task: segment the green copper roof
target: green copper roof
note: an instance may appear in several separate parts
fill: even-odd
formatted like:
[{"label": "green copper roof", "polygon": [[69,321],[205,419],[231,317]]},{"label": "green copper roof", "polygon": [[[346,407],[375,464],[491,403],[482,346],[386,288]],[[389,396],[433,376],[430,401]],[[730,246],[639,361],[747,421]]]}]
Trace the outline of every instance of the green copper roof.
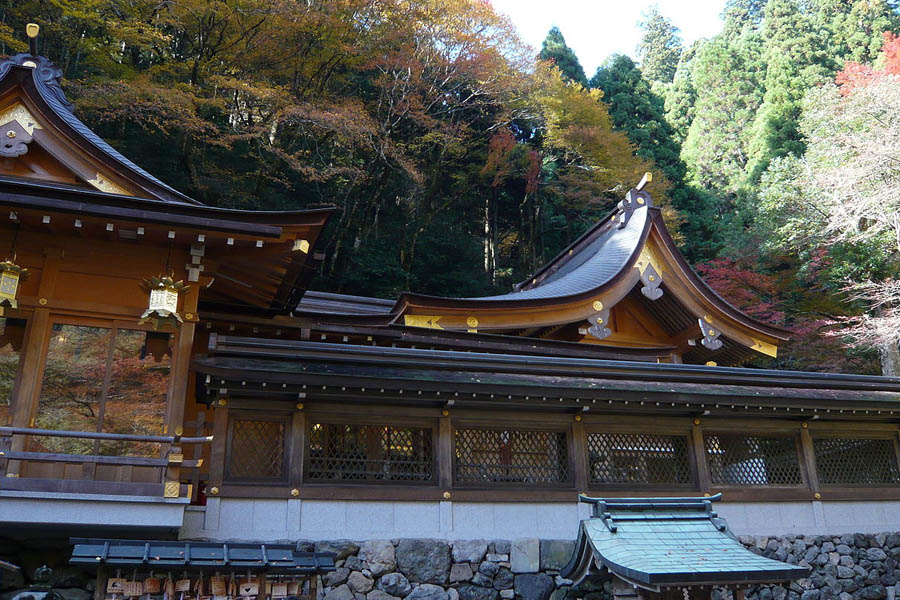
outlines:
[{"label": "green copper roof", "polygon": [[625,580],[651,587],[708,584],[744,584],[790,580],[808,576],[808,569],[759,556],[741,545],[711,507],[711,501],[720,499],[718,495],[712,498],[680,498],[600,499],[581,497],[582,501],[594,504],[594,516],[581,522],[573,558],[561,573],[563,577],[580,581],[601,565]]}]

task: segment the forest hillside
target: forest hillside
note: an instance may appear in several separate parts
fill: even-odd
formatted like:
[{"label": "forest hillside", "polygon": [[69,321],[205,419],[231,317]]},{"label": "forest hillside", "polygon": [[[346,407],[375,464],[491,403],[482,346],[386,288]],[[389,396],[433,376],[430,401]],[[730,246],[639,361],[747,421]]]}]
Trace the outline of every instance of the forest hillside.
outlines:
[{"label": "forest hillside", "polygon": [[41,51],[60,67],[78,115],[127,156],[183,192],[211,205],[250,209],[297,209],[332,203],[338,207],[322,247],[326,255],[315,289],[394,298],[402,290],[461,296],[507,291],[606,213],[649,170],[656,175],[650,188],[685,254],[700,274],[729,301],[761,320],[788,327],[797,335],[777,359],[759,359],[756,366],[900,374],[900,149],[900,12],[892,0],[729,0],[721,33],[686,47],[669,19],[654,9],[644,16],[642,39],[632,56],[612,55],[595,74],[586,74],[559,29],[551,29],[540,50],[524,45],[512,24],[484,0],[0,0],[0,55],[24,51],[23,26],[31,20],[41,24]]}]

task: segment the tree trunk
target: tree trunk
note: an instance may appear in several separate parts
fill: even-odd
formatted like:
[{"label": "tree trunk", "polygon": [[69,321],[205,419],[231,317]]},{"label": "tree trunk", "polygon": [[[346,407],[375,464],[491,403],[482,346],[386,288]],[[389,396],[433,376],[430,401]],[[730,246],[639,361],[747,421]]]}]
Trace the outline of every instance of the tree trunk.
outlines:
[{"label": "tree trunk", "polygon": [[882,374],[886,376],[900,376],[900,349],[897,338],[892,340],[883,342],[878,348],[882,369]]}]

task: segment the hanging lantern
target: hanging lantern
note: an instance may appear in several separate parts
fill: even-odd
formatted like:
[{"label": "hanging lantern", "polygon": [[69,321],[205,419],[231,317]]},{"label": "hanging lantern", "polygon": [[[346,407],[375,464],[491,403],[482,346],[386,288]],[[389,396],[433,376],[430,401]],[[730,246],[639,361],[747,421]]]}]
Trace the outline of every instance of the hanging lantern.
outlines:
[{"label": "hanging lantern", "polygon": [[12,260],[8,259],[0,263],[0,306],[7,305],[14,309],[18,308],[17,301],[17,294],[19,281],[27,278],[28,270],[16,265]]},{"label": "hanging lantern", "polygon": [[149,323],[153,325],[154,330],[159,330],[161,325],[171,324],[177,326],[184,321],[177,311],[179,295],[190,288],[181,281],[174,281],[171,277],[163,276],[161,277],[152,277],[144,283],[149,292],[149,302],[147,310],[141,316],[138,324]]}]

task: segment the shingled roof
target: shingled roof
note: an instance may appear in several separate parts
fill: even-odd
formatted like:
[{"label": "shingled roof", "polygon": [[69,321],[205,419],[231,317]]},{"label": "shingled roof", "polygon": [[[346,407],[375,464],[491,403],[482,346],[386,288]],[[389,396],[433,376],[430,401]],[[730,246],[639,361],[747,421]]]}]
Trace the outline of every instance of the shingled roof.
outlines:
[{"label": "shingled roof", "polygon": [[656,591],[662,588],[701,585],[744,585],[792,580],[807,576],[810,569],[762,557],[745,548],[729,531],[726,523],[712,509],[712,502],[721,499],[721,494],[711,497],[689,498],[629,498],[608,499],[580,497],[581,501],[593,504],[593,516],[581,522],[573,556],[561,572],[562,576],[578,583],[599,570],[607,570],[625,581]]}]

